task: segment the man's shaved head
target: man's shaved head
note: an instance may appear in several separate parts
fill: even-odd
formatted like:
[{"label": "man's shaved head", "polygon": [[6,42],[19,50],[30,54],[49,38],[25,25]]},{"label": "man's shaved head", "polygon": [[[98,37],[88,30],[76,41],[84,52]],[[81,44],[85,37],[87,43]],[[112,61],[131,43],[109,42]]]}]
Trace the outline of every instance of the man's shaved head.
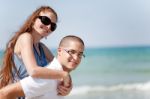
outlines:
[{"label": "man's shaved head", "polygon": [[84,47],[84,43],[82,39],[76,36],[72,35],[70,35],[63,37],[63,38],[60,42],[59,47],[67,47],[68,45],[71,41],[75,41],[80,42]]}]

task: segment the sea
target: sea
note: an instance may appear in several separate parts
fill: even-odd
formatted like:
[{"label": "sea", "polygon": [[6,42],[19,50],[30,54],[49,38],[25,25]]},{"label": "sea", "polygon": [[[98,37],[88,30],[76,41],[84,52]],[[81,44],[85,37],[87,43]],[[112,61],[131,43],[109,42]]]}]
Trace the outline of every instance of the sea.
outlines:
[{"label": "sea", "polygon": [[[73,83],[73,87],[71,92],[67,97],[66,95],[65,99],[150,99],[150,46],[145,46],[134,47],[130,46],[132,47],[121,47],[91,48],[86,48],[85,51],[85,58],[82,58],[82,62],[81,63],[77,68],[77,69],[71,72],[72,79]],[[1,62],[3,54],[4,51],[0,51],[0,62]],[[56,53],[56,51],[53,52]]]}]

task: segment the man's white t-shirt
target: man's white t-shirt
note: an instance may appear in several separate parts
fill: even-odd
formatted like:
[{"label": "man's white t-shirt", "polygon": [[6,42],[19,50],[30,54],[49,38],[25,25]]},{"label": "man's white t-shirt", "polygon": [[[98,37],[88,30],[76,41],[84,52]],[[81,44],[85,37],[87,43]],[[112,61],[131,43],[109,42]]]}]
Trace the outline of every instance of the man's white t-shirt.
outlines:
[{"label": "man's white t-shirt", "polygon": [[[57,93],[58,93],[57,91],[57,87],[59,80],[57,79],[45,79],[33,78],[30,76],[28,77],[27,77],[23,79],[19,82],[21,82],[21,85],[23,89],[26,99],[63,99],[63,96],[58,96]],[[63,70],[62,67],[56,58],[53,59],[53,60],[46,68],[57,70]]]}]

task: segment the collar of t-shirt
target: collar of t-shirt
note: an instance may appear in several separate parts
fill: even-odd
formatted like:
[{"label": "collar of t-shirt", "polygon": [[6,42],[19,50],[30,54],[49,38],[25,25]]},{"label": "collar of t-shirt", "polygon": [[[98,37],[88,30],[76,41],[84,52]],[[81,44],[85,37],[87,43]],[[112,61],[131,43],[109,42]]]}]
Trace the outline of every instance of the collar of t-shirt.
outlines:
[{"label": "collar of t-shirt", "polygon": [[48,64],[47,68],[52,69],[59,70],[63,70],[62,66],[56,58],[53,58],[52,62]]}]

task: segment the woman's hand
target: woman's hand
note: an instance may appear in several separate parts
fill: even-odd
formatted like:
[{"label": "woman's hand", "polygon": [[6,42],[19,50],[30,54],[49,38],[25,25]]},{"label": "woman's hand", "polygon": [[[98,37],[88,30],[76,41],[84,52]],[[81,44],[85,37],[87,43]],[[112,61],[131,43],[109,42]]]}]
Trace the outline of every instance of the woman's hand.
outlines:
[{"label": "woman's hand", "polygon": [[70,74],[69,76],[64,79],[64,80],[59,83],[57,89],[58,95],[62,96],[66,96],[67,95],[71,92],[72,88],[72,80]]}]

